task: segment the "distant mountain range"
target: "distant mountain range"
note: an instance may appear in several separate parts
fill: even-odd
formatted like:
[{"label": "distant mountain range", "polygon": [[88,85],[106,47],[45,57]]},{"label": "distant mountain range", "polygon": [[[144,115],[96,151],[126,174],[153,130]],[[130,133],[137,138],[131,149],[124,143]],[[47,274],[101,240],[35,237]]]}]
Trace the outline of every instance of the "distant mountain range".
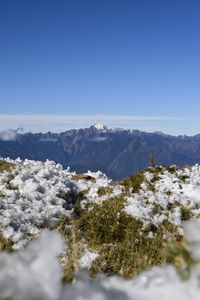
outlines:
[{"label": "distant mountain range", "polygon": [[95,171],[100,170],[109,176],[114,179],[120,179],[125,177],[149,166],[149,157],[153,156],[157,163],[166,166],[173,164],[181,166],[200,163],[200,135],[196,135],[192,137],[186,136],[179,136],[177,137],[163,134],[159,132],[151,133],[142,132],[138,130],[126,130],[118,128],[110,129],[102,125],[98,124],[88,128],[75,130],[71,130],[57,134],[49,132],[44,134],[40,133],[35,134],[31,133],[20,134],[16,131],[9,131],[0,134],[0,156],[5,157],[15,158],[19,157],[23,159],[43,160],[50,159],[62,164],[65,167],[70,166],[71,170],[79,172],[84,172],[88,170]]}]

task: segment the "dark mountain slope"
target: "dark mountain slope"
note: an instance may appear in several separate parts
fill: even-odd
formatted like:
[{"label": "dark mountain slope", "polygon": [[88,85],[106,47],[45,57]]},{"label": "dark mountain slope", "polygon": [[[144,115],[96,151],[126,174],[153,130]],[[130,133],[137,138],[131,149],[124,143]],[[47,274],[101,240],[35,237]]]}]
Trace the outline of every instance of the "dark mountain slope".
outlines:
[{"label": "dark mountain slope", "polygon": [[71,130],[58,134],[54,134],[50,132],[43,134],[42,133],[34,134],[29,133],[25,134],[18,134],[15,141],[6,141],[0,140],[0,156],[15,158],[19,157],[37,160],[44,160],[49,159],[60,163],[65,167],[70,166],[72,170],[79,172],[84,172],[88,170],[95,171],[100,170],[104,172],[109,176],[115,179],[119,179],[135,173],[139,170],[143,169],[148,166],[149,160],[149,156],[153,155],[158,164],[167,165],[175,164],[179,166],[190,164],[200,163],[200,134],[192,137],[182,136],[177,137],[156,133],[147,133],[136,130],[115,130],[106,128],[100,129],[93,126],[89,128],[76,130]]}]

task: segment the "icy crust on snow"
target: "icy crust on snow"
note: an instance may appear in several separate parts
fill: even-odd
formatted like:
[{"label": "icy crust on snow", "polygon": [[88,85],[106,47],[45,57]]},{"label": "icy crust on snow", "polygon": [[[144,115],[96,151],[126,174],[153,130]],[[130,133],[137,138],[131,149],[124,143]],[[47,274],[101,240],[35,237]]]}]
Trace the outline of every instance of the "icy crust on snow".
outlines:
[{"label": "icy crust on snow", "polygon": [[[144,173],[145,178],[138,193],[131,194],[127,199],[127,203],[125,210],[128,214],[143,221],[144,225],[153,224],[157,227],[165,221],[167,221],[179,227],[182,225],[182,210],[187,209],[191,213],[191,217],[196,217],[200,216],[200,165],[196,165],[190,168],[178,169],[173,172],[171,172],[164,168],[162,172],[158,174],[158,178],[154,179],[155,174],[148,171]],[[153,184],[154,188],[153,191],[148,187]]]},{"label": "icy crust on snow", "polygon": [[[26,249],[13,254],[0,253],[0,300],[28,300],[99,300],[161,300],[159,299],[167,300],[171,299],[182,300],[196,300],[200,298],[200,287],[199,283],[200,267],[198,264],[199,260],[196,255],[197,263],[193,268],[189,280],[182,280],[173,266],[167,265],[156,267],[146,272],[141,273],[136,279],[127,281],[116,276],[112,277],[100,276],[93,280],[89,279],[87,273],[79,273],[76,283],[69,285],[61,285],[62,269],[58,261],[58,255],[62,250],[63,244],[58,234],[53,232],[45,232],[36,240],[30,243]],[[200,237],[199,233],[200,227],[199,223],[194,221],[185,224],[184,229],[192,250],[192,254],[196,254],[196,249],[200,249]]]},{"label": "icy crust on snow", "polygon": [[[5,238],[10,238],[14,243],[13,249],[19,249],[24,247],[29,239],[38,235],[43,228],[54,229],[63,216],[68,216],[72,213],[75,202],[73,198],[81,192],[86,190],[85,197],[85,201],[100,202],[104,201],[107,197],[98,197],[97,190],[101,187],[108,187],[112,181],[100,172],[94,173],[90,172],[83,174],[83,178],[90,178],[93,180],[79,179],[75,172],[70,172],[69,169],[64,170],[61,165],[48,160],[45,162],[26,160],[23,161],[19,159],[15,160],[5,159],[16,166],[10,170],[0,173],[0,227]],[[120,188],[114,188],[113,195],[120,192]]]}]

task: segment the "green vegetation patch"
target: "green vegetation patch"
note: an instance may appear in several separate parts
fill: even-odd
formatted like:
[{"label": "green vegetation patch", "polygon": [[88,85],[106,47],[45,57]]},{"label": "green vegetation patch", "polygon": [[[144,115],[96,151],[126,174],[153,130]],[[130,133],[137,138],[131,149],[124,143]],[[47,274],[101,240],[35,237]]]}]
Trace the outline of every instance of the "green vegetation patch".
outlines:
[{"label": "green vegetation patch", "polygon": [[135,193],[139,192],[140,188],[141,188],[141,184],[145,181],[145,177],[144,172],[140,172],[135,175],[127,177],[127,178],[120,182],[121,185],[124,186],[126,191],[127,191],[131,188],[132,188],[132,192]]},{"label": "green vegetation patch", "polygon": [[192,218],[192,214],[191,209],[187,207],[182,205],[180,209],[181,209],[181,220],[184,221],[190,220]]},{"label": "green vegetation patch", "polygon": [[[68,245],[70,245],[64,276],[67,281],[70,277],[72,271],[77,271],[77,265],[76,261],[81,258],[83,246],[85,243],[89,250],[100,254],[93,263],[90,272],[91,276],[95,276],[99,273],[104,273],[108,275],[118,274],[126,278],[132,278],[142,271],[151,268],[152,266],[159,265],[166,261],[167,257],[166,248],[166,241],[163,237],[163,232],[167,230],[166,227],[161,228],[151,227],[144,229],[142,222],[126,214],[123,209],[125,203],[123,197],[118,197],[104,202],[100,205],[94,205],[92,209],[85,211],[77,219],[72,221],[71,226],[71,232],[68,232]],[[153,230],[156,235],[150,239],[148,236],[149,232]],[[174,233],[174,229],[169,229]]]},{"label": "green vegetation patch", "polygon": [[169,173],[174,174],[176,173],[177,169],[178,168],[174,165],[167,167],[166,169]]},{"label": "green vegetation patch", "polygon": [[100,187],[97,192],[98,196],[101,196],[99,197],[110,194],[114,191],[113,190],[111,187]]},{"label": "green vegetation patch", "polygon": [[[178,170],[173,166],[168,169],[156,166],[147,169],[153,176],[149,182],[145,176],[145,171],[140,172],[134,176],[130,176],[120,182],[124,189],[124,193],[118,197],[114,197],[100,204],[93,203],[83,206],[81,201],[85,199],[84,194],[76,195],[70,195],[61,191],[60,197],[66,199],[73,198],[74,204],[74,211],[70,218],[63,219],[59,224],[58,229],[63,235],[67,245],[67,250],[61,259],[64,266],[64,272],[63,281],[68,282],[74,281],[74,273],[80,270],[79,261],[84,253],[85,248],[100,255],[93,261],[89,271],[92,278],[101,272],[109,276],[117,274],[125,278],[132,278],[136,276],[141,272],[150,268],[167,262],[173,264],[185,279],[189,274],[190,268],[193,263],[184,238],[179,235],[176,226],[166,220],[158,227],[152,224],[145,226],[141,220],[132,217],[125,212],[126,199],[129,192],[134,193],[138,193],[141,187],[144,182],[149,190],[156,192],[155,184],[161,177],[167,169],[171,174]],[[191,219],[191,210],[188,208],[177,203],[169,203],[168,206],[169,211],[173,211],[176,207],[180,207],[181,217],[183,221]],[[112,186],[108,187],[100,187],[97,193],[99,197],[112,193]],[[155,203],[153,209],[153,215],[161,214],[162,208],[159,204]],[[172,191],[167,191],[169,197]]]},{"label": "green vegetation patch", "polygon": [[0,198],[4,198],[6,195],[1,189],[0,192]]},{"label": "green vegetation patch", "polygon": [[155,175],[163,174],[166,169],[164,167],[160,166],[156,166],[154,167],[150,167],[148,168],[148,172],[153,173]]},{"label": "green vegetation patch", "polygon": [[190,272],[193,265],[194,267],[195,262],[192,257],[190,250],[189,252],[189,247],[184,237],[179,237],[181,238],[171,241],[167,246],[167,260],[166,258],[167,263],[174,265],[179,273],[183,279],[188,279],[190,275]]},{"label": "green vegetation patch", "polygon": [[132,193],[138,193],[141,188],[141,184],[144,183],[148,184],[147,185],[147,188],[153,192],[156,192],[155,183],[159,180],[161,179],[160,174],[163,174],[163,168],[161,167],[152,167],[147,169],[147,171],[153,174],[153,179],[152,177],[151,181],[148,181],[145,176],[145,171],[140,172],[135,175],[127,177],[127,178],[120,182],[121,185],[125,187],[125,191],[127,192],[131,189],[132,189]]},{"label": "green vegetation patch", "polygon": [[15,167],[15,165],[4,160],[0,160],[0,173],[5,172],[3,171],[8,171]]},{"label": "green vegetation patch", "polygon": [[3,235],[1,231],[0,233],[0,251],[4,251],[11,252],[12,250],[12,248],[14,244],[12,240],[10,239],[6,239]]},{"label": "green vegetation patch", "polygon": [[[152,224],[145,227],[142,221],[127,214],[124,210],[126,203],[126,198],[130,190],[133,194],[139,192],[142,183],[146,184],[148,189],[155,192],[155,184],[166,169],[161,167],[154,167],[147,170],[154,175],[151,181],[148,181],[145,176],[145,171],[139,173],[133,176],[128,177],[119,183],[125,188],[124,193],[120,196],[112,198],[100,204],[91,204],[82,208],[80,199],[76,202],[73,217],[68,223],[66,232],[62,230],[69,246],[65,262],[64,281],[70,281],[74,279],[72,273],[78,271],[80,267],[78,262],[83,254],[85,245],[91,251],[100,255],[94,260],[90,269],[90,275],[93,277],[100,273],[103,273],[109,276],[117,274],[126,278],[131,278],[136,276],[142,271],[167,262],[173,263],[184,277],[187,274],[191,263],[190,255],[175,226],[166,220],[158,227]],[[180,207],[182,221],[191,219],[191,210],[188,208],[177,203],[169,204],[168,210],[173,210],[176,206]],[[112,192],[112,188],[103,187],[98,190],[98,196],[102,196]],[[153,210],[153,214],[160,214],[162,207],[155,203]],[[176,171],[174,167],[170,169],[171,174]],[[169,190],[169,197],[171,193]]]},{"label": "green vegetation patch", "polygon": [[87,174],[76,174],[72,176],[72,179],[75,180],[83,180],[95,182],[97,180],[95,178]]},{"label": "green vegetation patch", "polygon": [[[125,278],[132,278],[136,276],[141,272],[155,266],[168,262],[173,264],[184,278],[189,274],[190,267],[193,263],[185,242],[176,229],[175,225],[165,221],[158,228],[152,224],[144,227],[141,221],[130,216],[124,211],[125,201],[122,195],[106,201],[99,205],[94,204],[88,209],[79,208],[73,219],[69,218],[63,220],[59,226],[59,230],[65,238],[68,248],[67,253],[63,261],[64,267],[64,281],[69,282],[73,281],[73,273],[80,269],[79,260],[83,256],[85,244],[90,251],[100,254],[93,262],[89,271],[91,276],[94,277],[99,273],[103,273],[109,276],[117,274]],[[181,207],[182,219],[185,220],[190,218],[190,214],[186,207]],[[155,205],[155,213],[159,212],[160,207]]]}]

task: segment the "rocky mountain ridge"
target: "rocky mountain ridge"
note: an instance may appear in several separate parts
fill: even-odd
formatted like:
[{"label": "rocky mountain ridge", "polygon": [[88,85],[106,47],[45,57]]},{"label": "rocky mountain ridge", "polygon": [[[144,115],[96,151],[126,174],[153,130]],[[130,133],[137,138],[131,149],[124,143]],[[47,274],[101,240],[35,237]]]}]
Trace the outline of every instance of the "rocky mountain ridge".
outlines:
[{"label": "rocky mountain ridge", "polygon": [[147,167],[149,163],[149,157],[153,156],[158,164],[167,166],[175,163],[177,166],[192,165],[196,163],[200,163],[200,135],[191,136],[181,136],[175,137],[158,132],[152,133],[148,133],[137,130],[126,130],[118,128],[110,129],[103,125],[97,124],[89,128],[81,129],[75,129],[60,133],[54,133],[48,132],[44,134],[42,133],[9,134],[10,140],[5,134],[0,136],[0,156],[5,157],[10,157],[14,159],[18,157],[25,159],[43,160],[50,159],[62,164],[65,167],[70,166],[71,170],[78,172],[97,171],[99,170],[105,173],[110,177],[114,179],[120,179],[132,174]]}]

